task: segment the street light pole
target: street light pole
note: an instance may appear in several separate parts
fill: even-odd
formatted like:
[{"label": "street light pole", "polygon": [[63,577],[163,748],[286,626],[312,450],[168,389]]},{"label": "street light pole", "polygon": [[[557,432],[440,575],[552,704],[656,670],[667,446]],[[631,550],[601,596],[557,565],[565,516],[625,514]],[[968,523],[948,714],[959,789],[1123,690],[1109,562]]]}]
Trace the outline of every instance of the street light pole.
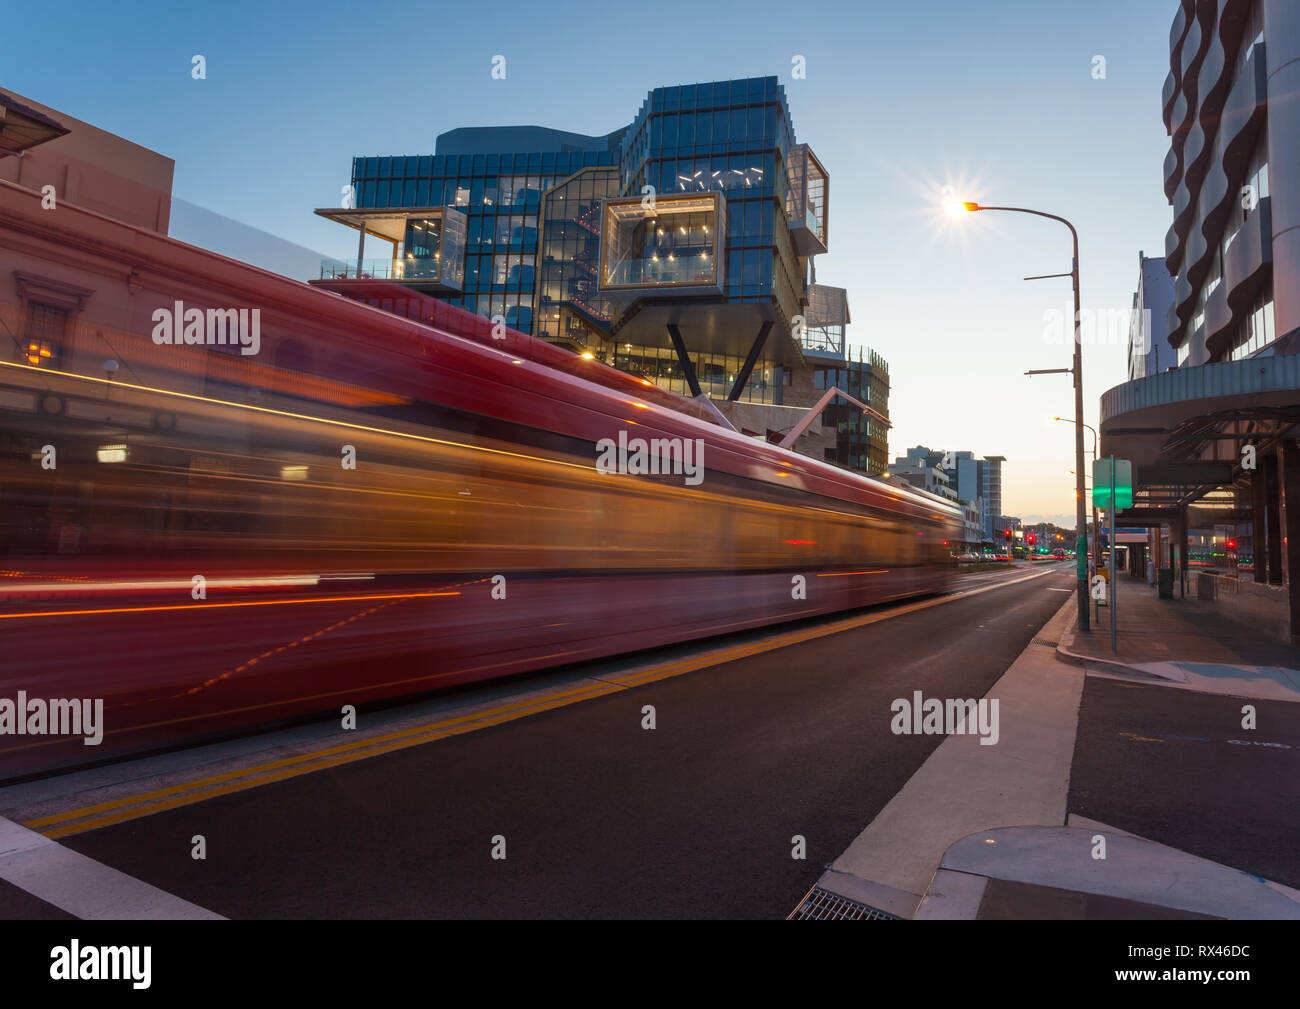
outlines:
[{"label": "street light pole", "polygon": [[[1091,508],[1092,514],[1093,543],[1091,572],[1095,574],[1101,570],[1101,551],[1098,518],[1098,512],[1094,501]],[[1090,425],[1082,425],[1093,434],[1092,456],[1094,463],[1094,470],[1097,459],[1098,437],[1097,430]],[[1100,623],[1099,600],[1094,605],[1095,620]],[[1076,423],[1076,419],[1054,417],[1053,420]],[[1112,545],[1114,535],[1112,529]]]},{"label": "street light pole", "polygon": [[[1060,216],[1026,208],[1010,207],[990,207],[971,202],[961,204],[969,212],[989,210],[1024,213],[1057,221],[1069,228],[1072,238],[1072,268],[1068,275],[1072,278],[1074,309],[1074,345],[1073,368],[1076,416],[1075,454],[1076,458],[1076,525],[1086,556],[1087,546],[1086,533],[1087,511],[1085,499],[1084,475],[1083,400],[1081,341],[1080,324],[1080,285],[1078,235],[1072,223]],[[1090,630],[1089,596],[1086,572],[1077,575],[1077,597],[1078,627],[1082,630]],[[1080,556],[1076,544],[1076,559]]]}]

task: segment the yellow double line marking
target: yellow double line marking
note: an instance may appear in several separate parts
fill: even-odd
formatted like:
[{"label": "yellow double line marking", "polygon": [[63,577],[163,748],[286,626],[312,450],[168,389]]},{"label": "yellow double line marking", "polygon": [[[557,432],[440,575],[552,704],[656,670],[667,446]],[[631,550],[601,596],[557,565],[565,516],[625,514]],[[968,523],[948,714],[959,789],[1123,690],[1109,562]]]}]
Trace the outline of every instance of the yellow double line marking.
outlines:
[{"label": "yellow double line marking", "polygon": [[373,737],[361,739],[30,820],[22,825],[52,838],[65,837],[333,767],[462,734],[713,666],[881,622],[968,596],[1011,585],[1026,578],[906,604],[884,612],[846,619],[821,627],[787,633],[762,641],[736,646],[618,676],[564,688],[481,711],[451,717]]}]

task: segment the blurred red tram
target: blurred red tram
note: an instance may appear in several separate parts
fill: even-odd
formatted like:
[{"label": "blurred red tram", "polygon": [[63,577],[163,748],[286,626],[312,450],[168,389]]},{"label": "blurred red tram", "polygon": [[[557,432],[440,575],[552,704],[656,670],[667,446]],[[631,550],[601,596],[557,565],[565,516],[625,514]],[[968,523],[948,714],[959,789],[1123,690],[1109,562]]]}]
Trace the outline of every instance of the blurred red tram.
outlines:
[{"label": "blurred red tram", "polygon": [[[0,777],[9,777],[429,691],[945,590],[953,569],[945,542],[958,534],[959,512],[939,499],[843,470],[727,430],[697,415],[695,402],[516,332],[494,341],[487,320],[401,290],[414,319],[293,284],[281,314],[308,305],[312,339],[267,340],[270,363],[214,348],[153,346],[147,333],[113,334],[124,361],[147,359],[158,382],[132,382],[131,368],[106,377],[0,362],[0,631],[7,651],[0,696],[103,697],[106,725],[102,744],[0,737]],[[679,475],[622,475],[597,472],[598,442],[627,437],[703,440],[703,480],[691,486]],[[41,464],[47,445],[58,453],[54,468]]]}]

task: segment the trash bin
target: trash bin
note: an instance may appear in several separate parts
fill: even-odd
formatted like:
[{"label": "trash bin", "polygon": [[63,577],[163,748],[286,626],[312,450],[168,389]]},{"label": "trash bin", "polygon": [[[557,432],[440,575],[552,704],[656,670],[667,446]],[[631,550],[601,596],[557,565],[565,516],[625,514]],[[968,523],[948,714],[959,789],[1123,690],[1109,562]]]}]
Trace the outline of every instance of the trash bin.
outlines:
[{"label": "trash bin", "polygon": [[1160,567],[1158,575],[1158,598],[1163,599],[1173,599],[1174,571],[1173,567]]}]

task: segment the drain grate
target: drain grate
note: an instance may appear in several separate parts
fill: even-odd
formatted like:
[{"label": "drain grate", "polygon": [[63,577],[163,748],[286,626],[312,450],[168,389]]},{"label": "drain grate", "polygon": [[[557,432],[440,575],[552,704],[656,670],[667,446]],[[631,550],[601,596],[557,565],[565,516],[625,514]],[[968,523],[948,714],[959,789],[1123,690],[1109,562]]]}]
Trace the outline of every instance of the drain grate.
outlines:
[{"label": "drain grate", "polygon": [[1059,643],[1058,641],[1052,641],[1041,638],[1034,638],[1033,643],[1053,648],[1057,647]]},{"label": "drain grate", "polygon": [[787,916],[787,920],[825,920],[838,919],[861,920],[903,920],[898,917],[860,902],[846,898],[818,886],[814,885],[796,908]]}]

